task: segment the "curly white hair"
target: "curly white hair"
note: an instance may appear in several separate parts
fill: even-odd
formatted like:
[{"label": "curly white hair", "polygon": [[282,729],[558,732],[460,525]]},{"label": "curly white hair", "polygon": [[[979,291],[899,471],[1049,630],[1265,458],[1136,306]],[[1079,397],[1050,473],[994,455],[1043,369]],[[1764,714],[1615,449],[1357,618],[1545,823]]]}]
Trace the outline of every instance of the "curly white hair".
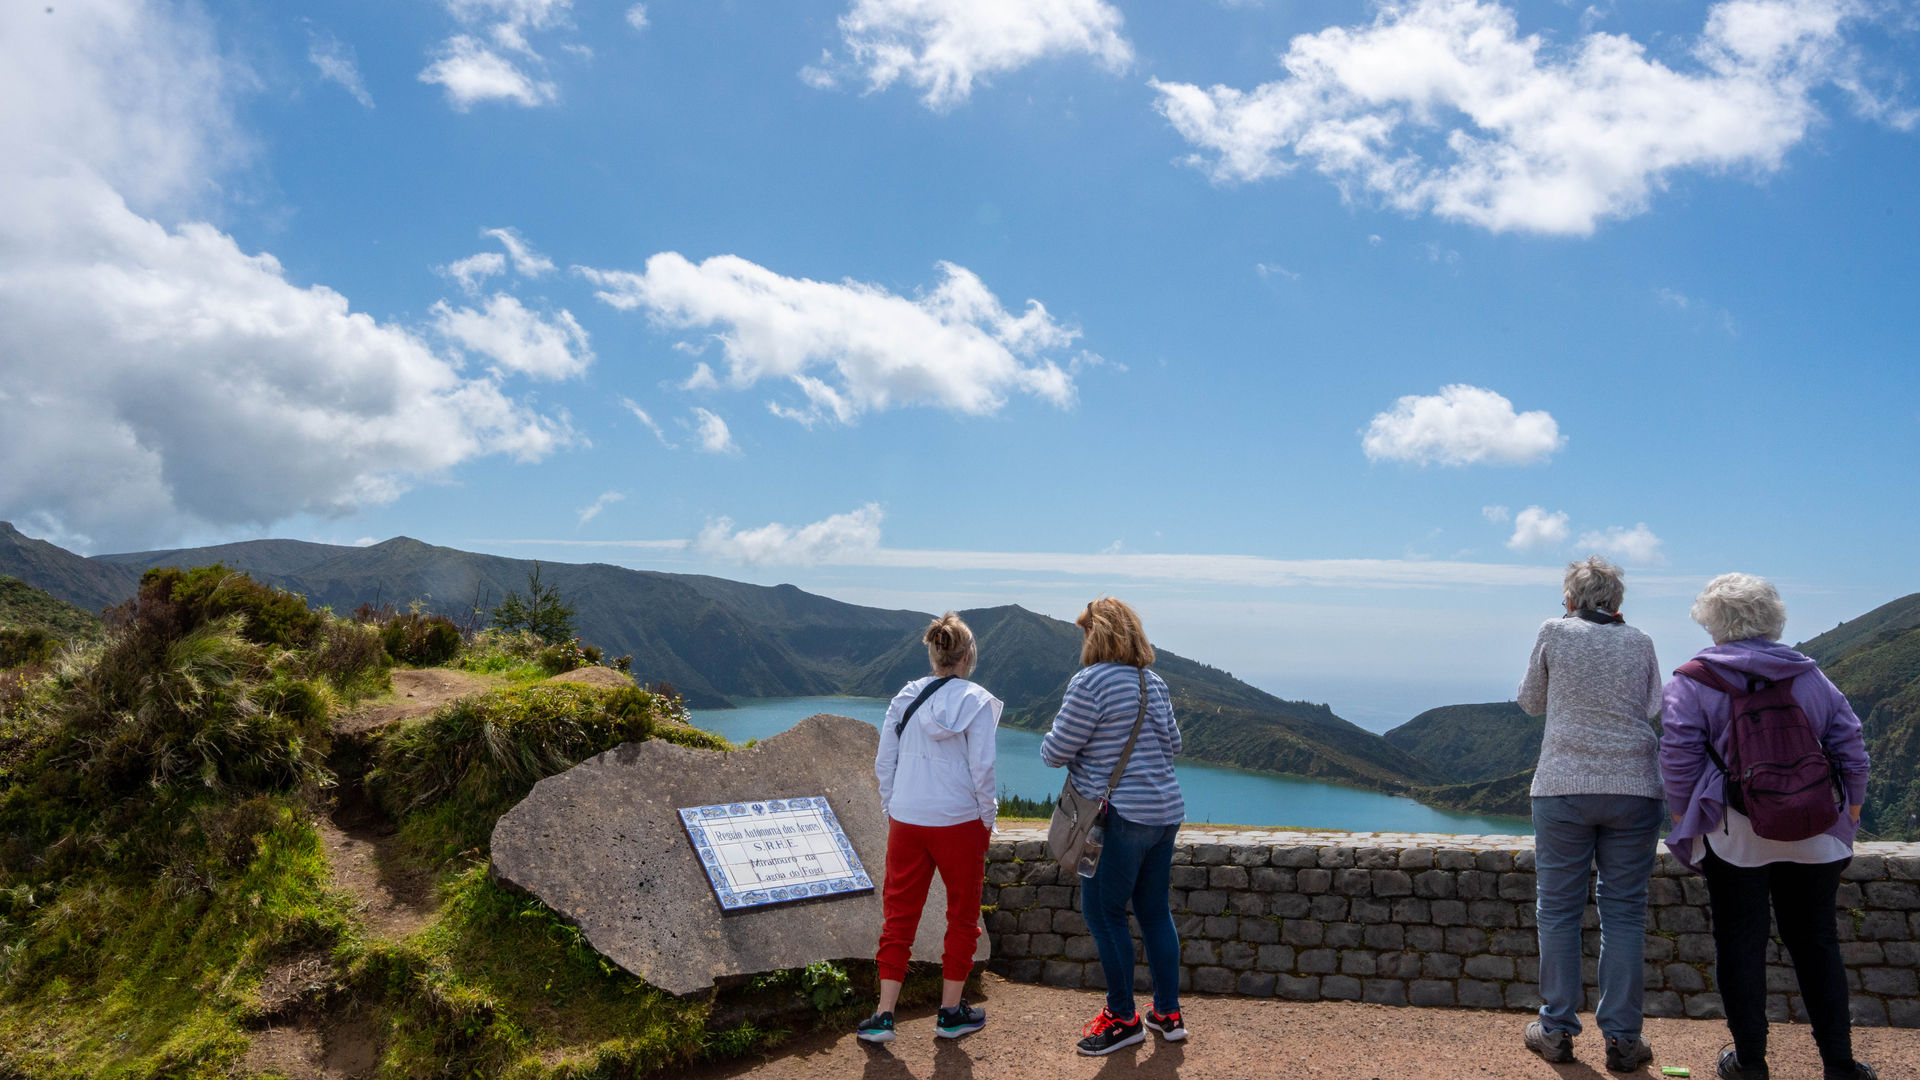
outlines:
[{"label": "curly white hair", "polygon": [[1697,597],[1691,609],[1691,618],[1707,630],[1716,644],[1753,638],[1777,640],[1784,631],[1787,618],[1786,609],[1774,585],[1765,579],[1751,574],[1727,573],[1712,579]]}]

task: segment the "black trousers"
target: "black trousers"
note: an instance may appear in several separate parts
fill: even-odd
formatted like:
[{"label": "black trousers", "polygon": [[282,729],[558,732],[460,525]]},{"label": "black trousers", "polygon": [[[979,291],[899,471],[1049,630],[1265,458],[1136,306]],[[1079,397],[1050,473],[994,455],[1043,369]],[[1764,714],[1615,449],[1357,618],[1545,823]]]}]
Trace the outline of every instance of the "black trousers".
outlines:
[{"label": "black trousers", "polygon": [[1738,1057],[1743,1065],[1763,1062],[1766,1051],[1768,1022],[1766,1016],[1766,948],[1769,938],[1769,902],[1782,944],[1789,953],[1823,1064],[1844,1069],[1852,1060],[1849,996],[1837,939],[1835,904],[1840,875],[1851,859],[1824,864],[1773,863],[1759,867],[1736,867],[1708,850],[1702,865],[1709,889],[1716,950],[1717,983]]}]

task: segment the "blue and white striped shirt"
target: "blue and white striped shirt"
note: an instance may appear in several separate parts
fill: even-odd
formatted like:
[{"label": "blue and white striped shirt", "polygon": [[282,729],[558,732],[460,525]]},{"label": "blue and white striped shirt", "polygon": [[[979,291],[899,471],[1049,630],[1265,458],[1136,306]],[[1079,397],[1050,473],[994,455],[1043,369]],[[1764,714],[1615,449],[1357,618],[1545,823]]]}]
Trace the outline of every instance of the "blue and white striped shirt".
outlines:
[{"label": "blue and white striped shirt", "polygon": [[[1067,766],[1075,790],[1090,799],[1101,796],[1125,746],[1139,707],[1140,668],[1116,663],[1103,663],[1084,668],[1069,681],[1061,708],[1041,746],[1042,761],[1050,767]],[[1146,672],[1148,704],[1140,735],[1126,769],[1111,798],[1112,809],[1127,820],[1144,825],[1170,825],[1184,822],[1184,803],[1171,760],[1182,751],[1182,741],[1166,684],[1155,672]]]}]

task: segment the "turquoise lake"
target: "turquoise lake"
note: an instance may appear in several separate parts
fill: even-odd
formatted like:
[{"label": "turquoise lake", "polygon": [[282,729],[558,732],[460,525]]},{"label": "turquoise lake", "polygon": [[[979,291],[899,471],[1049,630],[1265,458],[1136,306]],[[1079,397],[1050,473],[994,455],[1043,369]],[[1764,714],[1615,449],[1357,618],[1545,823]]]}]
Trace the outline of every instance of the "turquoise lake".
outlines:
[{"label": "turquoise lake", "polygon": [[[1431,808],[1409,799],[1300,779],[1246,771],[1187,761],[1176,765],[1190,822],[1342,829],[1353,831],[1412,831],[1454,833],[1532,833],[1527,819],[1458,814]],[[770,738],[808,716],[824,712],[853,717],[878,727],[889,703],[885,699],[850,697],[742,699],[736,709],[695,711],[694,722],[735,742]],[[1038,799],[1058,794],[1065,771],[1045,767],[1039,759],[1040,734],[1004,726],[998,731],[996,777],[1002,794]],[[850,768],[871,769],[871,761],[848,762]]]}]

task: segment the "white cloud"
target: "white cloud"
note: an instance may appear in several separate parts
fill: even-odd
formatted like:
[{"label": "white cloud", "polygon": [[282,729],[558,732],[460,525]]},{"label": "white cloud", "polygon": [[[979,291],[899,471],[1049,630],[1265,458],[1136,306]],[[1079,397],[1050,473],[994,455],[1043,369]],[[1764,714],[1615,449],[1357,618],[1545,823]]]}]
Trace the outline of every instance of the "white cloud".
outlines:
[{"label": "white cloud", "polygon": [[505,247],[510,257],[516,274],[528,277],[538,277],[553,270],[555,265],[550,259],[534,250],[528,242],[513,227],[502,227],[482,230],[482,235],[496,239]]},{"label": "white cloud", "polygon": [[630,398],[622,397],[619,403],[625,408],[649,430],[658,438],[661,443],[669,449],[677,449],[676,445],[667,438],[659,424],[655,422],[648,412]]},{"label": "white cloud", "polygon": [[354,541],[352,546],[361,547],[369,547],[379,542],[376,538],[369,536],[364,536]]},{"label": "white cloud", "polygon": [[533,107],[557,101],[558,89],[552,82],[534,78],[479,40],[461,33],[443,43],[434,62],[418,75],[420,82],[442,85],[452,108],[464,112],[479,102],[500,101]]},{"label": "white cloud", "polygon": [[[1157,554],[1126,552],[1039,552],[893,548],[877,546],[857,542],[814,553],[813,561],[820,564],[954,572],[981,571],[1008,574],[1062,574],[1095,578],[1263,588],[1320,587],[1400,589],[1415,588],[1558,587],[1562,578],[1560,569],[1521,564],[1407,559],[1283,559],[1231,554]],[[631,548],[653,550],[700,549],[700,541],[664,540],[487,539],[475,543]],[[723,518],[706,528],[725,557],[725,543],[737,536],[730,520]],[[1689,578],[1640,579],[1638,583],[1697,588],[1697,581]],[[775,538],[800,531],[776,525],[752,532],[772,530]]]},{"label": "white cloud", "polygon": [[601,494],[592,504],[579,510],[578,515],[578,524],[583,526],[597,518],[607,506],[624,500],[627,495],[618,491],[608,491]]},{"label": "white cloud", "polygon": [[[972,272],[950,263],[940,263],[941,283],[917,298],[900,297],[878,286],[857,282],[831,283],[785,277],[736,256],[716,256],[696,265],[673,251],[652,256],[641,273],[575,268],[599,287],[598,298],[622,310],[645,309],[657,324],[676,330],[711,330],[727,361],[726,385],[748,390],[763,379],[785,379],[800,392],[801,405],[785,405],[787,413],[850,423],[864,412],[909,404],[928,404],[962,413],[987,414],[1002,408],[1009,392],[1025,392],[1062,408],[1074,401],[1073,376],[1045,354],[1069,347],[1080,332],[1057,322],[1038,301],[1030,300],[1023,314],[1012,315]],[[710,387],[719,380],[703,362],[684,385],[690,388]]]},{"label": "white cloud", "polygon": [[636,3],[627,8],[625,15],[625,21],[636,31],[645,29],[651,24],[645,3]]},{"label": "white cloud", "polygon": [[1562,511],[1549,512],[1538,506],[1531,506],[1518,513],[1514,520],[1515,529],[1506,546],[1516,551],[1532,551],[1554,548],[1564,543],[1569,535],[1568,514]]},{"label": "white cloud", "polygon": [[507,264],[506,257],[496,252],[482,252],[436,268],[436,272],[456,282],[465,293],[476,296],[481,281],[504,272]]},{"label": "white cloud", "polygon": [[1261,263],[1255,263],[1255,269],[1258,275],[1264,278],[1277,276],[1289,281],[1297,281],[1301,279],[1301,274],[1278,264]]},{"label": "white cloud", "polygon": [[339,84],[361,105],[370,109],[374,107],[374,101],[365,86],[357,67],[352,49],[331,34],[314,33],[310,38],[308,57],[324,79]]},{"label": "white cloud", "polygon": [[[28,401],[0,426],[0,515],[54,522],[108,545],[152,546],[192,530],[264,525],[298,514],[336,515],[392,500],[413,484],[487,453],[538,459],[572,438],[565,419],[539,415],[511,397],[495,377],[470,378],[408,329],[353,311],[346,297],[322,285],[296,286],[271,254],[244,252],[229,235],[175,210],[211,190],[234,153],[229,88],[240,82],[191,8],[102,0],[46,15],[33,5],[0,6],[0,217],[0,380]],[[169,228],[146,212],[181,222]]]},{"label": "white cloud", "polygon": [[1457,384],[1443,387],[1437,396],[1401,396],[1392,410],[1375,415],[1363,439],[1363,449],[1370,461],[1393,460],[1421,464],[1463,465],[1476,464],[1524,465],[1543,461],[1566,443],[1551,415],[1542,410],[1516,414],[1510,401],[1492,390]]},{"label": "white cloud", "polygon": [[[1122,15],[1105,0],[856,0],[838,22],[852,68],[865,77],[871,91],[883,90],[901,79],[922,92],[921,101],[930,109],[946,111],[968,100],[976,80],[1011,72],[1043,59],[1086,54],[1114,72],[1123,71],[1132,61],[1133,49],[1121,33]],[[833,58],[824,55],[821,66],[802,69],[801,78],[816,87],[835,84]]]},{"label": "white cloud", "polygon": [[1154,80],[1159,110],[1201,152],[1190,159],[1220,181],[1249,181],[1281,175],[1304,163],[1351,192],[1364,190],[1404,213],[1427,213],[1492,229],[1585,235],[1601,220],[1637,215],[1673,175],[1685,171],[1769,173],[1820,118],[1813,94],[1828,82],[1847,88],[1861,81],[1842,31],[1867,8],[1853,0],[1727,0],[1711,7],[1688,64],[1676,69],[1649,55],[1645,45],[1621,34],[1592,33],[1563,48],[1538,35],[1521,35],[1513,9],[1480,0],[1413,0],[1383,4],[1371,24],[1334,27],[1294,38],[1280,60],[1287,76],[1249,91]]},{"label": "white cloud", "polygon": [[692,411],[695,419],[696,433],[700,447],[705,452],[719,454],[739,454],[739,448],[731,436],[729,428],[723,418],[705,408],[695,407]]},{"label": "white cloud", "polygon": [[453,308],[443,300],[432,306],[437,331],[463,347],[488,357],[503,369],[542,379],[565,379],[584,373],[594,358],[586,332],[565,308],[552,316],[527,310],[516,297],[498,292],[487,301],[482,312],[467,307]]},{"label": "white cloud", "polygon": [[755,529],[736,531],[730,518],[722,517],[709,523],[691,544],[694,551],[715,558],[756,565],[780,565],[859,562],[875,553],[880,539],[881,508],[875,503],[868,503],[852,512],[830,516],[824,520],[793,529],[775,522]]},{"label": "white cloud", "polygon": [[1664,563],[1663,542],[1642,523],[1637,523],[1631,530],[1617,525],[1603,531],[1589,531],[1581,534],[1577,542],[1577,547],[1612,557],[1628,564],[1653,565]]},{"label": "white cloud", "polygon": [[1482,507],[1482,513],[1486,520],[1495,524],[1503,524],[1509,521],[1511,516],[1509,508],[1503,505],[1489,505]]}]

